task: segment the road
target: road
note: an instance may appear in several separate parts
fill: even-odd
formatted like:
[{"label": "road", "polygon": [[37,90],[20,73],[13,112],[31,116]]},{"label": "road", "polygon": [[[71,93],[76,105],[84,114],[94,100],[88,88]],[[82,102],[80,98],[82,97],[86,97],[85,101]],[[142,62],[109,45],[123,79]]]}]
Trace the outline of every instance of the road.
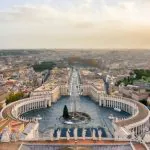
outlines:
[{"label": "road", "polygon": [[77,111],[77,106],[78,106],[78,109],[79,109],[79,105],[78,105],[77,104],[77,101],[80,100],[79,93],[79,79],[77,70],[73,68],[73,70],[70,83],[70,99],[72,102],[72,111],[75,112]]}]

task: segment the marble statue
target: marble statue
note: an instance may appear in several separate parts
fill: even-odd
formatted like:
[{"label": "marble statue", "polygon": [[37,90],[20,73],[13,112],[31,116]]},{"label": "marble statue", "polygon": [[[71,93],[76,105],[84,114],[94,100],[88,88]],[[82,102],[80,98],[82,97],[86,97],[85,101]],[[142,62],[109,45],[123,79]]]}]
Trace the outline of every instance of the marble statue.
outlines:
[{"label": "marble statue", "polygon": [[96,140],[96,134],[95,129],[93,129],[92,136],[93,140]]},{"label": "marble statue", "polygon": [[5,128],[2,133],[1,142],[10,142],[10,134],[8,130],[8,128]]},{"label": "marble statue", "polygon": [[54,133],[54,129],[50,129],[50,140],[53,141],[54,135],[53,137]]},{"label": "marble statue", "polygon": [[99,128],[98,132],[99,140],[101,140],[102,132]]},{"label": "marble statue", "polygon": [[57,132],[57,140],[59,140],[61,136],[61,132],[60,128]]},{"label": "marble statue", "polygon": [[77,128],[75,128],[74,131],[74,138],[76,141],[78,137],[77,132]]},{"label": "marble statue", "polygon": [[83,129],[82,132],[82,137],[84,141],[85,139],[86,133],[86,129]]},{"label": "marble statue", "polygon": [[67,140],[70,140],[70,133],[69,128],[66,133]]}]

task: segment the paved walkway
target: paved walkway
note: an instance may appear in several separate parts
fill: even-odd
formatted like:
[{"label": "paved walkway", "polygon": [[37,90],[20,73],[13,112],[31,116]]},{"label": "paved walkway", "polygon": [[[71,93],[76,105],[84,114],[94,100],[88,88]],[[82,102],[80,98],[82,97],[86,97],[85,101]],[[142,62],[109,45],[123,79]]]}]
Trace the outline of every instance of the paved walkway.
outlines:
[{"label": "paved walkway", "polygon": [[93,145],[98,144],[127,144],[130,142],[119,141],[105,140],[96,141],[90,140],[60,140],[56,141],[32,141],[28,143],[34,143],[49,144],[47,143],[52,144],[64,144],[69,145],[67,144],[72,145],[76,144],[81,145],[91,145],[95,144]]},{"label": "paved walkway", "polygon": [[[34,141],[24,142],[26,141],[22,142],[16,142],[4,143],[0,143],[0,150],[18,150],[22,143],[23,144],[43,144],[58,145],[112,145],[110,144],[114,145],[116,144],[117,145],[123,144],[124,145],[129,144],[129,142],[120,141],[106,140],[101,141],[85,140],[77,140],[79,141],[72,140],[66,141],[68,140],[61,140],[57,141]],[[138,143],[133,143],[134,146],[136,150],[146,150],[144,146],[142,144]]]}]

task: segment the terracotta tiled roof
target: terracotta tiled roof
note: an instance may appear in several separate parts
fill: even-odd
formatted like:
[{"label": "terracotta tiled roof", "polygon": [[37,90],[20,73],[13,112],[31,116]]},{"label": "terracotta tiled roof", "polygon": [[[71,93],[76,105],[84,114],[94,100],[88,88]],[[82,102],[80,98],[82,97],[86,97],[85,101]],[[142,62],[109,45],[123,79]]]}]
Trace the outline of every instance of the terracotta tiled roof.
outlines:
[{"label": "terracotta tiled roof", "polygon": [[7,95],[7,93],[4,93],[0,95],[0,102],[4,101],[6,99]]}]

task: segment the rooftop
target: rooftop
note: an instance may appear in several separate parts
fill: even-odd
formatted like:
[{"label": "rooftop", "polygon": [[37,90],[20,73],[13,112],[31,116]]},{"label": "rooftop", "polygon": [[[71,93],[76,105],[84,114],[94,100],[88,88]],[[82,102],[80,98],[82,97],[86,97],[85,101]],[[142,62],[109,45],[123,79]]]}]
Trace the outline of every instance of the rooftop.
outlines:
[{"label": "rooftop", "polygon": [[125,126],[136,123],[144,119],[149,115],[149,111],[147,107],[142,104],[131,99],[127,99],[126,97],[126,100],[131,101],[133,101],[135,103],[137,103],[135,104],[139,107],[138,108],[139,111],[137,115],[133,117],[126,120],[121,120],[116,122],[117,125],[120,126]]},{"label": "rooftop", "polygon": [[0,102],[2,102],[6,99],[7,95],[7,93],[2,93],[0,96]]},{"label": "rooftop", "polygon": [[[14,150],[21,149],[19,150],[24,150],[26,149],[31,150],[32,147],[33,149],[42,147],[43,149],[44,150],[50,148],[48,149],[54,150],[56,148],[61,148],[63,149],[69,147],[73,149],[78,147],[78,149],[86,150],[86,149],[90,150],[94,150],[98,148],[104,148],[106,145],[108,149],[111,150],[115,148],[115,149],[124,150],[126,147],[128,150],[132,150],[132,148],[130,142],[127,141],[127,142],[120,141],[106,140],[95,141],[91,140],[78,140],[76,143],[75,140],[68,140],[70,141],[64,140],[60,140],[58,141],[41,141],[25,142],[21,142],[5,143],[0,143],[1,149],[1,150],[5,150],[9,149]],[[146,149],[142,144],[133,142],[133,145],[136,150],[146,150]]]},{"label": "rooftop", "polygon": [[45,84],[44,84],[40,87],[35,90],[36,91],[51,90],[53,90],[56,86],[62,84],[60,85],[65,84],[67,84],[69,81],[69,69],[65,68],[59,69],[60,68],[55,68],[51,71],[49,79],[47,80]]}]

